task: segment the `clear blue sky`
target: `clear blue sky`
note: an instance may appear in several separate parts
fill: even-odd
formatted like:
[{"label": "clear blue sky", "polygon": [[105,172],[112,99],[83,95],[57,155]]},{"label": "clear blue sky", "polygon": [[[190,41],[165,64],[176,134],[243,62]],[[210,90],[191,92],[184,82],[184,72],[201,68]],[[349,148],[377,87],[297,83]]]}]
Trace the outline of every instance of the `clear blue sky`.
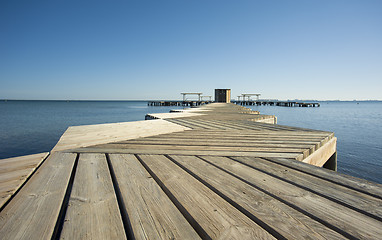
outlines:
[{"label": "clear blue sky", "polygon": [[200,92],[212,96],[215,88],[232,88],[233,97],[243,93],[261,93],[263,98],[292,99],[382,99],[382,0],[353,0],[249,1],[188,0],[158,1],[79,1],[1,0],[0,5],[0,99],[86,99],[103,100],[166,99],[181,99],[180,92]]}]

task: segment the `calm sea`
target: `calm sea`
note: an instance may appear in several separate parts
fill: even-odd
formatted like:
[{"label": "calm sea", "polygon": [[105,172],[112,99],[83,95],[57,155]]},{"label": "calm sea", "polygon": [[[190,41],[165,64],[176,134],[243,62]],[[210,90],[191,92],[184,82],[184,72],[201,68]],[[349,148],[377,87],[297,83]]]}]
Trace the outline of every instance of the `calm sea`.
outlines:
[{"label": "calm sea", "polygon": [[146,113],[154,113],[167,112],[177,107],[153,107],[147,106],[147,102],[141,101],[42,101],[6,101],[2,100],[0,104],[0,159],[11,157],[50,151],[54,146],[65,131],[70,126],[122,122],[145,120]]},{"label": "calm sea", "polygon": [[[18,101],[0,101],[0,159],[11,157],[50,151],[64,132],[70,126],[144,120],[145,114],[150,113],[166,112],[177,107],[149,107],[145,101]],[[320,108],[290,108],[270,106],[257,106],[252,108],[264,114],[277,115],[279,124],[322,130],[333,131],[338,139],[337,151],[338,155],[338,171],[344,173],[376,182],[382,183],[382,102],[322,102]]]}]

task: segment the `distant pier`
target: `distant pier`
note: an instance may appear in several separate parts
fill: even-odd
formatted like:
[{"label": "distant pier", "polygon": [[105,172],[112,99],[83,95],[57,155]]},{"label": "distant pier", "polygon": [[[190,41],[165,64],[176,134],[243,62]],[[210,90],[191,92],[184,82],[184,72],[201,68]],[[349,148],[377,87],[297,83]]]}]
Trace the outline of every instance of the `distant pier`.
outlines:
[{"label": "distant pier", "polygon": [[[267,106],[265,105],[272,106],[293,107],[320,107],[320,103],[316,102],[311,102],[289,101],[267,100],[255,100],[245,101],[231,100],[231,102],[238,105],[247,106]],[[187,107],[198,106],[211,103],[214,101],[184,101],[178,100],[180,101],[174,100],[176,101],[148,101],[148,106],[185,106]]]},{"label": "distant pier", "polygon": [[270,106],[274,106],[293,107],[320,107],[320,103],[316,102],[310,102],[292,101],[288,101],[268,100],[253,100],[245,101],[235,100],[230,101],[238,105],[246,105],[263,106],[267,105]]},{"label": "distant pier", "polygon": [[198,106],[206,104],[212,103],[212,101],[178,101],[174,100],[176,101],[148,101],[148,106],[185,106],[187,107]]}]

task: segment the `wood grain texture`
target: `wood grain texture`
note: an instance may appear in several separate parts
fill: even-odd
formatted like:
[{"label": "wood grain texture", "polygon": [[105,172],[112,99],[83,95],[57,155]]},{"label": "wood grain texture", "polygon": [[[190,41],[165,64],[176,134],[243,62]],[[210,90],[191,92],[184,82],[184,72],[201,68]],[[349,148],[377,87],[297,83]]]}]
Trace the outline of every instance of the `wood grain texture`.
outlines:
[{"label": "wood grain texture", "polygon": [[265,140],[243,139],[238,139],[234,141],[231,139],[226,139],[213,137],[209,138],[183,138],[179,141],[180,138],[172,138],[167,136],[163,136],[160,138],[142,138],[134,140],[125,141],[117,142],[118,143],[136,143],[136,144],[140,143],[144,144],[149,143],[172,144],[177,144],[182,145],[186,144],[191,145],[223,145],[236,146],[276,146],[283,147],[296,146],[313,147],[318,148],[320,143],[316,141],[298,140],[275,140],[269,139]]},{"label": "wood grain texture", "polygon": [[0,159],[0,208],[5,204],[24,183],[27,179],[29,177],[33,174],[35,170],[43,161],[47,157],[49,153],[45,153],[35,154],[12,158],[4,159]]},{"label": "wood grain texture", "polygon": [[266,173],[244,165],[226,158],[218,157],[203,157],[208,161],[236,175],[254,185],[262,189],[263,189],[284,202],[295,206],[307,213],[329,224],[328,226],[342,231],[356,238],[375,238],[382,235],[382,222],[380,222],[359,212],[327,199],[323,197],[298,187],[293,184],[283,181]]},{"label": "wood grain texture", "polygon": [[[350,189],[346,187],[297,170],[266,160],[260,158],[238,157],[233,158],[238,161],[266,172],[286,181],[290,182],[308,191],[315,192],[330,199],[343,203],[343,204],[365,212],[376,217],[382,218],[382,199],[379,199],[353,189]],[[332,175],[337,175],[337,173],[332,173]]]},{"label": "wood grain texture", "polygon": [[367,180],[354,177],[336,172],[336,173],[330,170],[303,163],[304,162],[295,161],[290,159],[282,158],[266,158],[269,160],[274,162],[297,170],[317,177],[336,184],[368,194],[375,197],[375,198],[382,199],[382,184],[380,184],[368,181]]},{"label": "wood grain texture", "polygon": [[125,143],[121,144],[117,144],[99,145],[100,148],[104,147],[120,149],[142,149],[165,150],[177,150],[196,151],[200,149],[204,151],[220,151],[243,152],[271,152],[286,153],[309,154],[309,148],[299,148],[293,147],[285,148],[273,146],[274,147],[267,147],[253,146],[255,147],[247,146],[246,147],[240,146],[226,146],[206,145],[202,146],[196,145],[189,145],[179,144],[175,145],[171,144],[136,144]]},{"label": "wood grain texture", "polygon": [[115,143],[116,145],[123,144],[127,144],[132,145],[132,144],[144,146],[154,145],[158,145],[179,146],[177,147],[186,146],[186,147],[193,146],[198,146],[199,148],[203,148],[208,146],[215,147],[225,147],[248,148],[249,151],[251,147],[258,149],[264,148],[273,149],[277,149],[282,152],[282,149],[301,149],[304,153],[308,155],[313,153],[318,148],[318,144],[314,143],[309,143],[305,142],[301,143],[281,142],[269,142],[259,141],[255,142],[247,141],[236,142],[228,141],[203,140],[194,140],[184,139],[180,142],[176,140],[162,139],[147,139],[143,138],[145,139],[127,141]]},{"label": "wood grain texture", "polygon": [[145,149],[147,148],[139,149],[125,149],[109,147],[108,146],[104,147],[100,147],[94,146],[96,147],[92,147],[82,148],[70,150],[70,152],[87,153],[116,153],[121,154],[125,153],[132,154],[154,154],[158,155],[169,154],[190,155],[221,156],[242,156],[265,157],[288,158],[292,158],[300,161],[304,158],[302,153],[290,153],[268,152],[249,152],[245,151],[241,152],[235,151],[213,151],[198,149],[200,150],[186,150],[182,149],[178,150],[160,149]]},{"label": "wood grain texture", "polygon": [[305,157],[303,161],[304,162],[313,165],[321,167],[326,163],[327,159],[329,159],[335,152],[336,154],[336,148],[337,138],[333,138],[329,141],[325,142],[325,143],[326,144],[319,148],[311,154]]},{"label": "wood grain texture", "polygon": [[242,211],[257,219],[276,231],[284,237],[288,239],[343,239],[343,236],[314,220],[281,202],[225,172],[202,160],[194,156],[185,156],[171,155],[172,158],[212,187],[215,191],[219,192],[230,201],[234,202],[238,209],[243,209]]},{"label": "wood grain texture", "polygon": [[188,128],[162,120],[158,119],[159,120],[129,122],[119,123],[103,124],[69,127],[61,137],[57,144],[52,150],[52,152],[65,150],[69,149],[113,142],[130,139],[167,133],[187,130]]},{"label": "wood grain texture", "polygon": [[44,152],[44,153],[35,154],[17,157],[12,158],[2,159],[0,161],[0,177],[2,173],[9,172],[16,170],[18,170],[28,168],[33,168],[37,166],[42,160],[46,158],[49,153],[48,152]]},{"label": "wood grain texture", "polygon": [[0,239],[50,239],[53,233],[54,229],[64,197],[69,181],[73,167],[76,158],[76,154],[68,153],[53,153],[44,163],[12,200],[0,213]]},{"label": "wood grain texture", "polygon": [[60,239],[126,239],[125,233],[111,177],[104,154],[81,154],[79,158],[76,172],[68,206]]},{"label": "wood grain texture", "polygon": [[163,184],[184,209],[203,230],[207,236],[213,239],[274,239],[274,237],[224,200],[212,191],[180,168],[164,156],[148,155],[140,155],[141,159]]},{"label": "wood grain texture", "polygon": [[127,154],[123,155],[119,154],[110,154],[110,160],[114,170],[126,209],[132,228],[135,239],[199,239],[199,236],[151,176],[144,168],[134,155]]}]

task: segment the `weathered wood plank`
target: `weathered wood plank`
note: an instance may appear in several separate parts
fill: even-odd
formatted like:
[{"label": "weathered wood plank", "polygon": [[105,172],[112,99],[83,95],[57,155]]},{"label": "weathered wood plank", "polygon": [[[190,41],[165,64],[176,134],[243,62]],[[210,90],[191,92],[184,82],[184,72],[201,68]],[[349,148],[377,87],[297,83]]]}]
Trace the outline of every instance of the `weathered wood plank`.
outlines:
[{"label": "weathered wood plank", "polygon": [[258,118],[254,121],[251,119],[244,119],[241,117],[237,118],[238,114],[232,114],[231,119],[226,120],[220,115],[215,115],[213,116],[209,114],[201,118],[189,118],[177,119],[170,121],[172,122],[187,126],[190,124],[205,124],[210,128],[207,130],[217,130],[217,127],[221,127],[228,130],[251,130],[262,131],[266,130],[271,131],[287,131],[291,133],[294,132],[317,133],[321,132],[322,133],[327,131],[315,130],[311,129],[274,124],[274,120],[271,124],[258,122]]},{"label": "weathered wood plank", "polygon": [[[19,183],[19,179],[15,179],[17,180],[12,180],[5,182],[0,182],[0,198],[4,198],[10,194],[10,192],[14,191],[18,187]],[[2,206],[1,204],[0,207]]]},{"label": "weathered wood plank", "polygon": [[67,153],[55,153],[50,156],[12,200],[0,213],[0,239],[50,239],[52,236],[69,181],[77,154]]},{"label": "weathered wood plank", "polygon": [[252,135],[230,134],[232,135],[221,133],[216,135],[212,134],[201,135],[197,134],[186,133],[184,134],[173,134],[175,135],[166,134],[158,136],[154,136],[145,138],[146,139],[176,139],[181,138],[193,140],[192,139],[204,140],[202,139],[221,140],[225,140],[233,138],[237,141],[243,141],[260,139],[265,140],[278,140],[282,141],[285,140],[289,140],[312,141],[321,141],[327,137],[331,138],[331,135],[321,136],[313,136],[307,137],[300,135],[296,136],[290,135],[265,135],[267,134],[259,135]]},{"label": "weathered wood plank", "polygon": [[[291,145],[291,146],[295,145],[300,146],[315,146],[317,149],[320,145],[320,142],[316,141],[295,141],[287,140],[289,141],[281,140],[240,140],[232,141],[232,139],[228,139],[208,138],[209,139],[201,138],[193,138],[195,139],[189,138],[183,139],[180,141],[176,138],[165,137],[167,138],[142,138],[134,140],[122,141],[116,143],[150,143],[177,144],[175,143],[182,144],[195,144],[193,145],[199,144],[222,145],[226,144],[236,146],[241,146],[256,145],[254,146],[261,145],[273,145],[286,146]],[[114,143],[109,143],[112,144]]]},{"label": "weathered wood plank", "polygon": [[160,138],[169,139],[174,139],[172,140],[181,139],[185,139],[198,141],[205,140],[229,140],[233,142],[246,141],[280,141],[303,142],[316,142],[320,143],[322,141],[326,139],[326,137],[318,137],[312,138],[288,136],[265,136],[267,135],[260,136],[262,135],[256,136],[246,136],[236,135],[228,136],[223,133],[220,135],[206,135],[202,136],[194,135],[181,135],[163,136],[148,138],[149,139],[162,139]]},{"label": "weathered wood plank", "polygon": [[382,200],[360,192],[317,177],[273,162],[259,158],[238,157],[234,157],[235,160],[269,173],[279,178],[299,186],[307,191],[316,192],[316,193],[338,202],[342,202],[342,203],[370,214],[382,219]]},{"label": "weathered wood plank", "polygon": [[[207,136],[187,135],[173,135],[167,138],[178,139],[194,139],[198,140],[205,139],[212,139],[212,140],[217,138],[220,140],[231,140],[232,142],[239,141],[293,141],[301,141],[312,142],[312,141],[320,143],[320,142],[326,138],[322,137],[304,137],[282,136],[278,137],[258,136],[251,136],[253,137],[248,136],[232,135],[234,136],[218,135],[215,136],[211,135]],[[159,136],[157,137],[152,137],[152,139],[159,139],[163,136]]]},{"label": "weathered wood plank", "polygon": [[110,154],[110,161],[115,173],[124,203],[132,227],[133,233],[135,239],[198,239],[199,237],[195,231],[155,181],[151,176],[144,168],[134,155],[128,154],[121,155],[119,154]]},{"label": "weathered wood plank", "polygon": [[293,137],[316,138],[324,137],[329,136],[333,136],[333,133],[320,132],[316,133],[304,132],[277,131],[247,131],[249,130],[243,131],[235,130],[235,131],[213,130],[215,131],[207,130],[194,130],[190,131],[187,131],[169,134],[164,134],[160,136],[167,136],[165,135],[172,136],[183,136],[187,135],[198,136],[231,136],[252,137],[256,136],[277,137],[289,137],[293,136]]},{"label": "weathered wood plank", "polygon": [[[265,123],[260,125],[257,123],[253,123],[252,125],[252,122],[245,121],[244,124],[240,123],[239,125],[247,126],[251,126],[251,128],[244,129],[240,130],[238,129],[236,130],[232,129],[229,131],[234,132],[238,132],[247,133],[248,129],[252,131],[249,131],[254,134],[258,134],[262,132],[264,132],[268,134],[273,134],[282,133],[287,134],[287,133],[291,134],[310,135],[308,134],[319,135],[323,135],[330,134],[333,132],[315,130],[307,131],[298,131],[302,129],[300,128],[291,128],[295,131],[292,131],[289,129],[290,127],[283,126],[281,129],[280,125],[269,124],[265,124]],[[205,132],[206,133],[222,132],[227,130],[221,129],[222,130],[216,129],[199,129],[197,130],[191,130],[193,131],[201,133]],[[209,125],[215,125],[215,122],[213,121],[200,120],[198,123],[202,124],[206,122],[208,126]],[[265,126],[269,127],[269,129],[259,128],[255,128],[259,126]],[[234,122],[228,122],[232,124],[236,124]],[[187,121],[189,120],[185,120],[183,121]]]},{"label": "weathered wood plank", "polygon": [[265,125],[267,130],[268,129],[286,129],[279,126],[280,125],[273,126],[273,121],[274,123],[273,116],[272,118],[268,120],[273,120],[271,125],[267,125],[257,124],[257,118],[256,121],[255,121],[229,120],[231,121],[212,120],[198,120],[201,122],[205,122],[211,124],[219,126],[224,126],[229,129],[234,130],[249,130],[247,129],[254,130],[263,130]]},{"label": "weathered wood plank", "polygon": [[211,147],[218,147],[237,148],[244,149],[249,151],[255,147],[258,151],[262,151],[265,149],[273,149],[269,152],[276,152],[274,151],[283,152],[282,149],[288,149],[287,152],[298,149],[306,155],[304,156],[311,154],[318,148],[317,144],[294,144],[289,142],[279,143],[262,142],[258,143],[251,143],[249,142],[241,143],[226,141],[228,142],[199,141],[180,141],[166,140],[160,141],[159,139],[155,140],[149,140],[143,139],[141,140],[134,140],[115,143],[117,146],[121,146],[119,144],[137,145],[150,147],[152,145],[172,146],[176,146],[179,148],[184,145],[186,149],[190,146],[198,147],[204,150],[212,150],[210,149],[206,149],[206,146]]},{"label": "weathered wood plank", "polygon": [[188,119],[183,122],[189,123],[198,124],[202,125],[209,124],[209,129],[217,129],[234,130],[243,130],[246,128],[237,124],[232,124],[232,122],[227,121],[223,122],[219,121],[201,121],[190,119]]},{"label": "weathered wood plank", "polygon": [[217,125],[209,121],[200,120],[194,119],[178,119],[183,121],[179,121],[175,123],[177,123],[182,122],[180,123],[191,124],[189,123],[195,124],[199,126],[205,126],[203,127],[207,130],[225,130],[228,128],[224,126]]},{"label": "weathered wood plank", "polygon": [[266,152],[289,153],[298,153],[309,154],[309,148],[288,148],[266,147],[255,147],[223,146],[208,146],[208,145],[201,147],[202,146],[184,145],[173,145],[151,144],[144,144],[146,145],[124,143],[122,144],[116,143],[112,144],[108,144],[96,146],[93,147],[98,147],[102,148],[107,147],[107,148],[128,149],[141,149],[164,150],[178,150],[211,151],[226,151],[249,152]]},{"label": "weathered wood plank", "polygon": [[159,119],[157,120],[116,123],[69,127],[61,137],[59,141],[52,150],[52,152],[66,150],[74,148],[83,147],[131,139],[179,131],[189,130],[188,128]]},{"label": "weathered wood plank", "polygon": [[[174,122],[173,121],[169,121],[171,122],[185,126],[186,126],[193,129],[210,129],[210,126],[206,125],[202,123],[195,122],[191,122],[187,120],[180,119],[176,119],[178,120]],[[222,129],[220,128],[214,128],[217,129]]]},{"label": "weathered wood plank", "polygon": [[310,144],[304,143],[305,144],[297,143],[298,144],[287,142],[280,143],[264,142],[256,142],[254,143],[249,141],[245,142],[237,142],[227,141],[223,142],[215,141],[207,141],[203,139],[198,141],[199,140],[191,141],[187,139],[180,142],[175,140],[157,139],[150,139],[142,138],[138,140],[133,140],[114,143],[110,144],[129,144],[152,145],[167,145],[190,146],[214,146],[237,147],[264,147],[287,148],[295,148],[304,149],[314,147],[316,146],[314,144]]},{"label": "weathered wood plank", "polygon": [[29,175],[33,172],[34,168],[28,168],[24,169],[19,169],[8,172],[1,173],[0,178],[1,185],[5,184],[5,185],[10,181],[19,180],[20,183],[22,183],[27,177]]},{"label": "weathered wood plank", "polygon": [[343,236],[283,203],[238,179],[206,162],[194,156],[187,156],[171,155],[172,158],[186,169],[211,186],[222,195],[226,197],[228,201],[232,201],[241,211],[246,213],[276,231],[284,237],[288,239],[343,239]]},{"label": "weathered wood plank", "polygon": [[331,182],[352,189],[368,194],[377,198],[382,199],[382,185],[362,179],[343,174],[326,169],[318,167],[298,161],[294,161],[290,159],[282,158],[266,158],[269,160],[274,162],[297,170]]},{"label": "weathered wood plank", "polygon": [[43,161],[48,155],[50,153],[44,153],[36,154],[24,156],[5,159],[0,159],[0,208],[5,204],[24,183],[34,172],[35,170]]},{"label": "weathered wood plank", "polygon": [[39,163],[47,157],[49,153],[47,152],[43,153],[35,154],[23,156],[11,158],[3,159],[0,160],[0,177],[2,173],[10,173],[8,172],[29,168],[34,168],[39,165]]},{"label": "weathered wood plank", "polygon": [[304,162],[313,165],[317,166],[322,167],[331,156],[335,153],[336,153],[336,143],[337,138],[332,138],[332,139],[324,144],[314,152],[310,155],[305,157],[303,161]]},{"label": "weathered wood plank", "polygon": [[300,188],[290,183],[281,180],[261,171],[251,168],[227,158],[217,157],[208,157],[202,157],[219,167],[228,171],[253,185],[265,190],[274,197],[276,197],[281,201],[302,210],[306,214],[308,214],[316,220],[322,223],[326,223],[328,227],[342,234],[347,237],[375,239],[382,235],[382,223],[374,219],[347,207]]},{"label": "weathered wood plank", "polygon": [[182,206],[184,213],[188,215],[188,220],[192,222],[202,238],[223,239],[253,239],[258,238],[271,239],[275,238],[266,231],[205,186],[184,171],[171,161],[164,156],[152,155],[139,155],[142,161],[153,173],[157,179],[168,191],[173,201]]},{"label": "weathered wood plank", "polygon": [[104,154],[81,154],[79,158],[76,172],[68,206],[60,239],[126,239],[125,233],[118,205],[106,159]]},{"label": "weathered wood plank", "polygon": [[181,150],[183,149],[178,150],[160,149],[124,149],[104,147],[86,147],[88,148],[83,148],[68,150],[68,152],[83,153],[116,153],[121,154],[125,153],[132,154],[155,154],[159,155],[166,154],[191,155],[219,156],[240,156],[263,157],[288,158],[292,158],[299,161],[303,159],[303,153],[289,153],[267,152],[248,152],[226,151],[218,151],[196,150]]}]

